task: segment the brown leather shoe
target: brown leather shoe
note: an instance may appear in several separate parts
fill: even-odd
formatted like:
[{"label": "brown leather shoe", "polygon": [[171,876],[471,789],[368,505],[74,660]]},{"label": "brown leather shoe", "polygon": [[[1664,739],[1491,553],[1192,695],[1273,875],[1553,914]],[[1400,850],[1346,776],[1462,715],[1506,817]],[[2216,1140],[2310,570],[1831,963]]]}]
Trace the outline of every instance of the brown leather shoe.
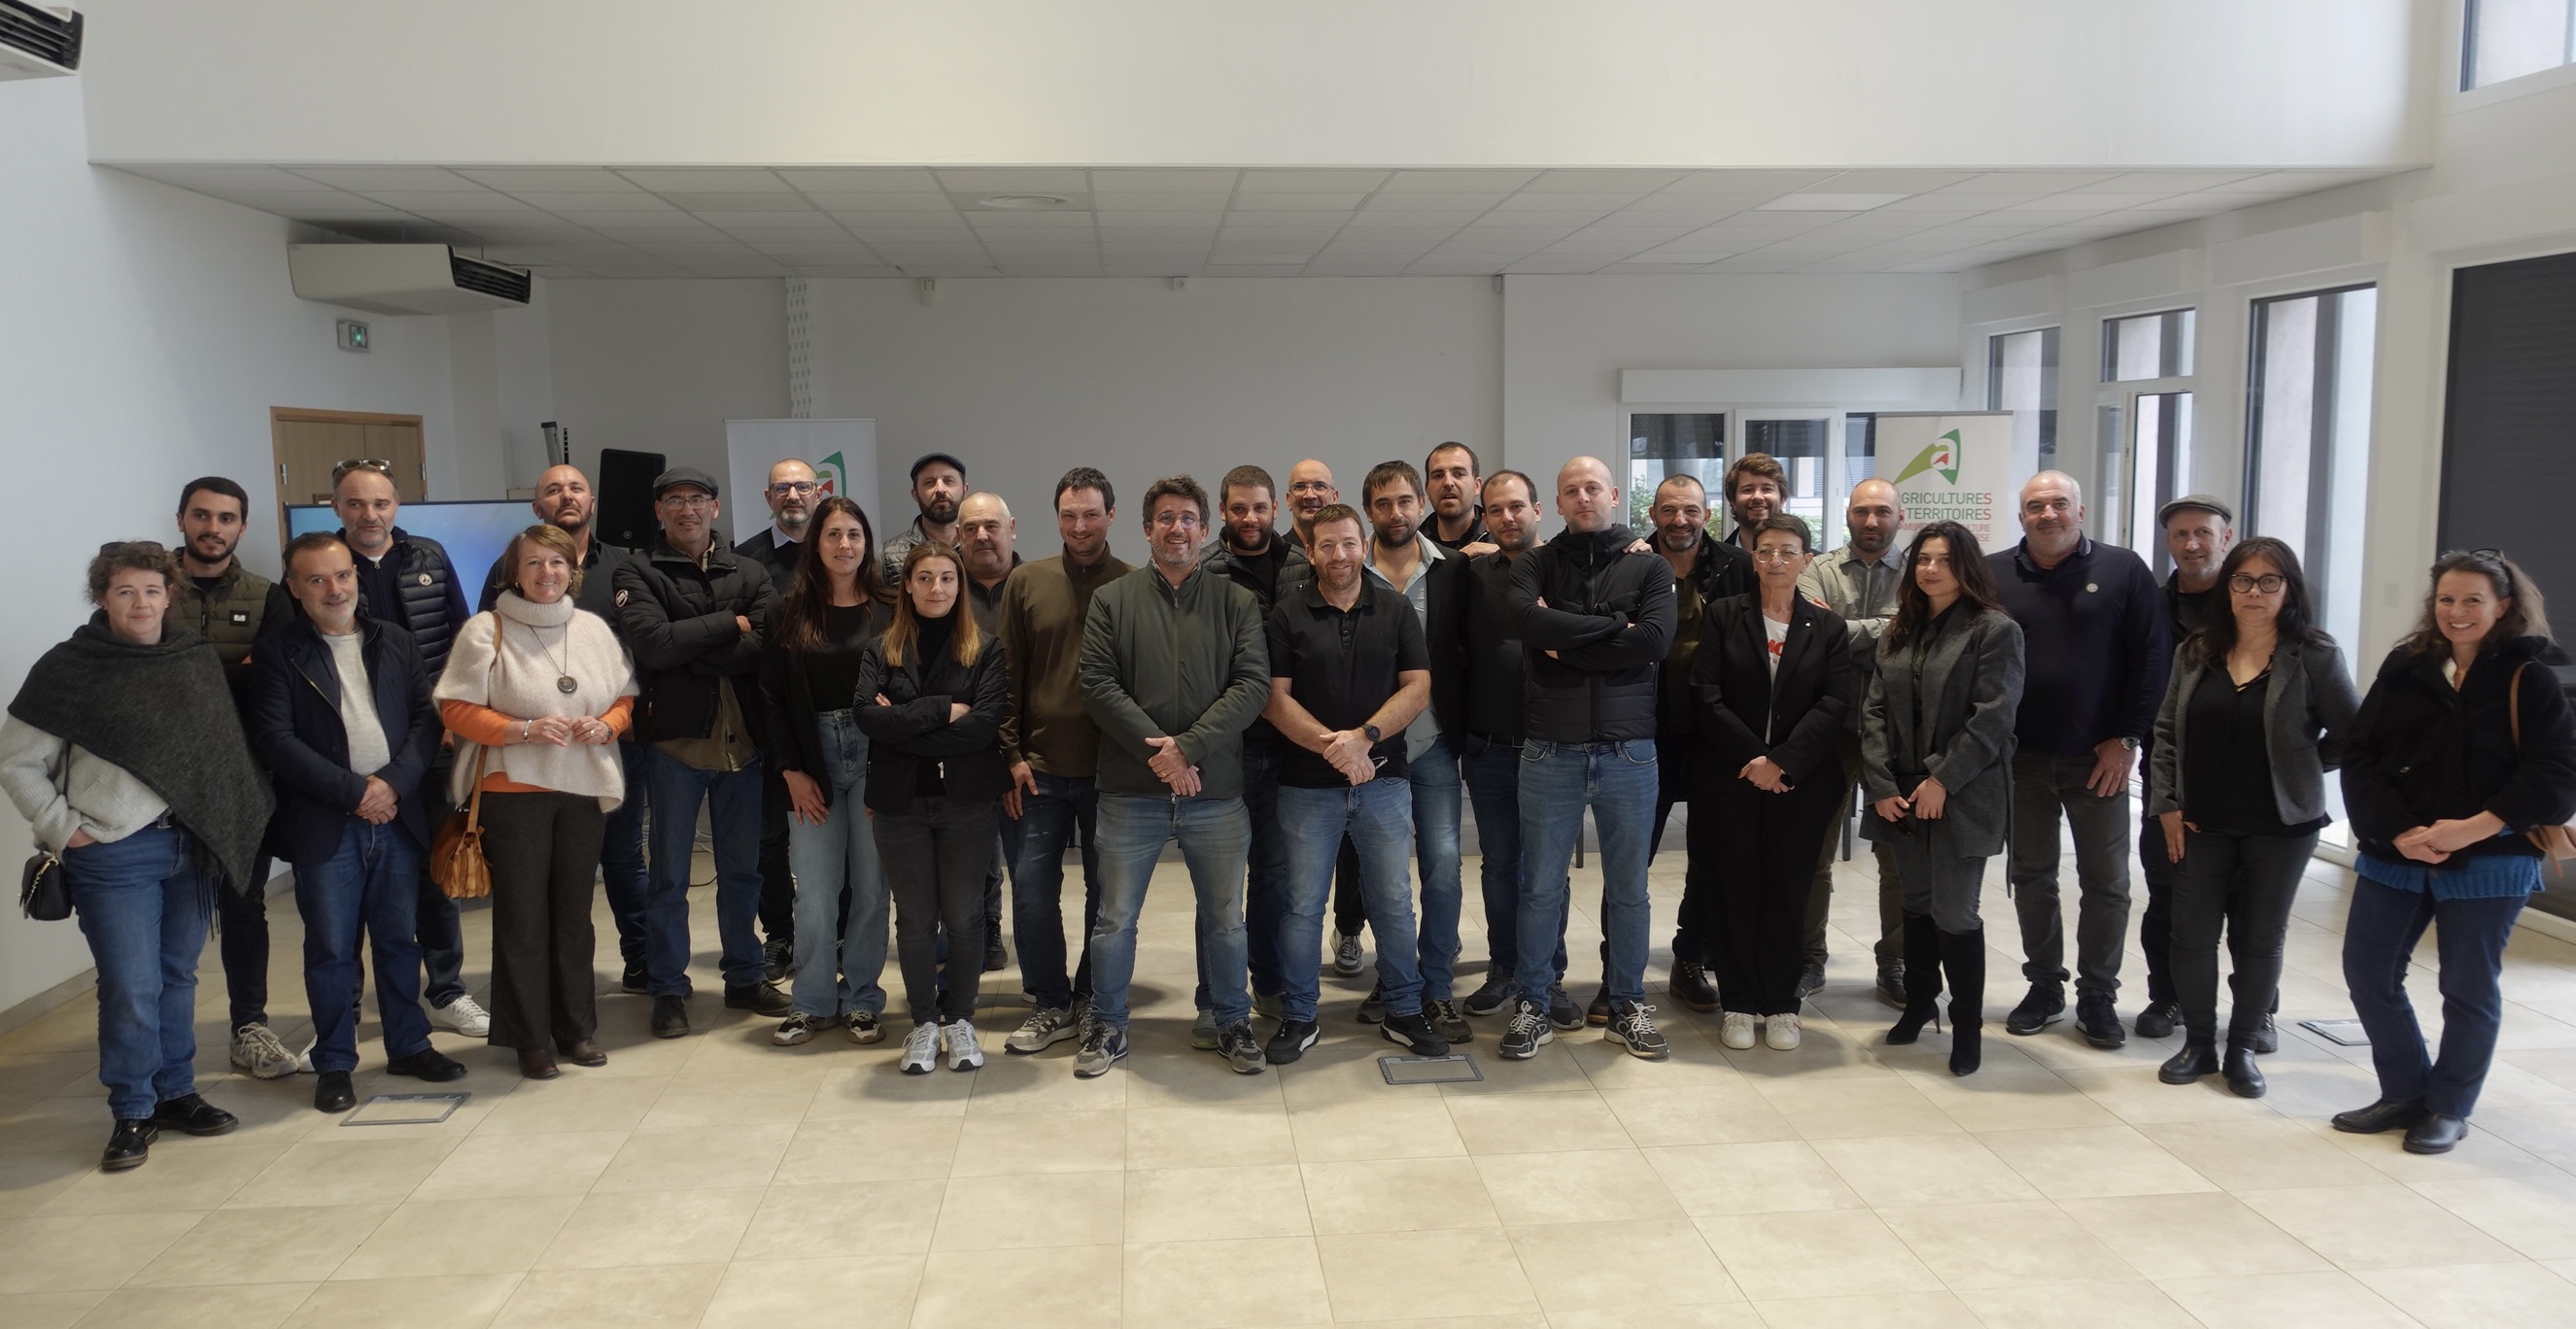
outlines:
[{"label": "brown leather shoe", "polygon": [[607,1060],[606,1052],[592,1039],[583,1039],[559,1045],[560,1054],[575,1064],[584,1067],[597,1067],[605,1064]]},{"label": "brown leather shoe", "polygon": [[519,1049],[518,1057],[521,1074],[526,1078],[542,1080],[557,1078],[561,1072],[552,1052],[543,1048]]}]

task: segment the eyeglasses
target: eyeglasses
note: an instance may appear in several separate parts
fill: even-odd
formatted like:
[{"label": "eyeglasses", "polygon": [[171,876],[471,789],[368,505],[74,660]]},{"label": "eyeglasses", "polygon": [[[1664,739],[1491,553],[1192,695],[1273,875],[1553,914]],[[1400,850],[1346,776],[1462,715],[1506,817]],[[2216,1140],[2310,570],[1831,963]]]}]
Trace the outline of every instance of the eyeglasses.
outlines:
[{"label": "eyeglasses", "polygon": [[1201,519],[1196,513],[1182,511],[1180,512],[1166,512],[1155,515],[1151,520],[1151,524],[1159,528],[1195,528],[1201,525]]},{"label": "eyeglasses", "polygon": [[385,459],[362,459],[345,459],[335,464],[331,473],[334,485],[353,470],[367,470],[391,477],[392,462]]},{"label": "eyeglasses", "polygon": [[769,487],[771,493],[784,497],[796,497],[809,496],[820,487],[814,482],[780,482]]},{"label": "eyeglasses", "polygon": [[1778,565],[1788,563],[1805,556],[1803,551],[1787,550],[1755,550],[1752,555],[1754,562]]},{"label": "eyeglasses", "polygon": [[701,494],[694,495],[676,495],[666,496],[658,500],[661,506],[671,510],[693,512],[703,512],[711,509],[715,501],[712,497]]},{"label": "eyeglasses", "polygon": [[1311,481],[1292,482],[1288,487],[1290,493],[1327,493],[1332,487],[1328,481]]},{"label": "eyeglasses", "polygon": [[2240,594],[2258,592],[2267,595],[2280,593],[2287,585],[2287,578],[2281,574],[2267,574],[2257,577],[2239,573],[2229,579],[2230,590]]}]

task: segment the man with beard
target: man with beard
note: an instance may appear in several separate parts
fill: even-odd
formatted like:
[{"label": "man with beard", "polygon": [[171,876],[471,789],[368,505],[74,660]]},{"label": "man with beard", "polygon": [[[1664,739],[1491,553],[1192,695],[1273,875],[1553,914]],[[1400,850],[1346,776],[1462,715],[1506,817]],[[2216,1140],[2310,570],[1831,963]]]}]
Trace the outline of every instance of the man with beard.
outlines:
[{"label": "man with beard", "polygon": [[[1255,721],[1244,734],[1244,800],[1251,823],[1245,910],[1249,975],[1256,1012],[1279,1018],[1284,981],[1280,938],[1287,912],[1286,850],[1277,808],[1282,747],[1278,731],[1266,718]],[[1265,621],[1279,597],[1283,569],[1291,551],[1273,527],[1277,512],[1271,475],[1261,467],[1243,464],[1227,472],[1219,488],[1219,536],[1202,555],[1202,567],[1251,591]],[[1202,978],[1198,997],[1203,1019],[1193,1032],[1195,1038],[1215,1036]]]},{"label": "man with beard", "polygon": [[[1750,452],[1726,469],[1723,482],[1730,511],[1736,524],[1727,541],[1749,555],[1753,532],[1760,522],[1785,511],[1786,473],[1777,460],[1765,453]],[[1743,591],[1754,590],[1754,581],[1748,569]]]},{"label": "man with beard", "polygon": [[[1894,486],[1874,477],[1860,482],[1850,494],[1846,517],[1851,539],[1845,546],[1812,561],[1799,580],[1799,592],[1842,618],[1850,633],[1857,675],[1864,690],[1875,668],[1878,640],[1894,613],[1904,578],[1903,554],[1896,541],[1905,516]],[[1880,935],[1875,946],[1876,988],[1882,1000],[1901,1008],[1905,1003],[1905,924],[1902,890],[1891,859],[1877,858]],[[1826,960],[1826,929],[1839,835],[1826,836],[1810,896],[1802,990],[1820,984]],[[1844,779],[1856,783],[1861,772],[1857,707],[1839,742]],[[1937,961],[1938,934],[1926,917],[1914,947],[1924,964]]]},{"label": "man with beard", "polygon": [[[246,527],[247,494],[234,480],[210,475],[190,482],[182,491],[177,517],[183,539],[178,551],[182,577],[173,585],[167,621],[192,628],[216,647],[238,710],[246,712],[252,643],[293,619],[286,589],[243,568],[236,553]],[[255,865],[249,890],[216,892],[220,910],[219,949],[229,997],[232,1065],[256,1078],[273,1079],[294,1073],[301,1063],[268,1026],[266,1008],[269,947],[265,897],[271,862],[264,856]]]},{"label": "man with beard", "polygon": [[812,512],[821,497],[816,473],[804,460],[788,459],[776,463],[769,472],[764,497],[773,518],[771,525],[735,546],[735,552],[766,568],[775,590],[783,598],[792,588],[802,547],[809,530]]},{"label": "man with beard", "polygon": [[1481,463],[1474,450],[1461,442],[1444,442],[1427,456],[1424,472],[1432,518],[1423,533],[1447,550],[1471,556],[1493,552],[1495,548],[1483,521]]},{"label": "man with beard", "polygon": [[916,460],[910,472],[911,494],[920,514],[904,530],[887,542],[881,558],[886,586],[900,586],[903,564],[911,549],[927,539],[956,544],[959,508],[967,492],[966,474],[962,463],[949,454],[933,452]]},{"label": "man with beard", "polygon": [[[999,494],[978,490],[959,503],[956,530],[959,551],[964,564],[966,600],[980,630],[997,641],[1000,624],[999,609],[1006,581],[1021,561],[1016,552],[1016,520]],[[1006,868],[1016,852],[1017,821],[1003,817],[993,862],[989,865],[985,891],[986,935],[981,939],[983,972],[999,971],[1007,966],[1008,958],[1003,939],[1004,919],[1002,889]]]},{"label": "man with beard", "polygon": [[[639,995],[647,992],[644,913],[649,882],[644,842],[644,756],[629,732],[618,741],[629,796],[607,815],[600,863],[605,895],[618,937],[623,965],[622,990]],[[617,571],[632,555],[595,539],[596,495],[584,472],[572,465],[556,465],[540,475],[531,508],[536,518],[571,535],[585,575],[574,604],[602,618],[623,642],[625,629],[616,601]],[[506,551],[493,565],[479,598],[478,612],[491,612],[501,592],[512,585]]]}]

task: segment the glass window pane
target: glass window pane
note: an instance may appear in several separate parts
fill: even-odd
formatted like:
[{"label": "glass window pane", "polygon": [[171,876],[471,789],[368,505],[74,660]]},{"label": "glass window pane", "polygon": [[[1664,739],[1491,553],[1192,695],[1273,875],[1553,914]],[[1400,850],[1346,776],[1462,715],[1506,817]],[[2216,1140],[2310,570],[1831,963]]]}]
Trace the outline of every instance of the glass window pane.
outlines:
[{"label": "glass window pane", "polygon": [[2476,88],[2550,68],[2570,62],[2571,0],[2473,0],[2467,8],[2469,27],[2465,87]]},{"label": "glass window pane", "polygon": [[[1821,535],[1825,516],[1825,467],[1831,420],[1822,418],[1748,419],[1742,423],[1745,453],[1761,452],[1770,455],[1786,472],[1784,511],[1807,520],[1812,535]],[[1735,522],[1730,510],[1725,525],[1731,530]]]},{"label": "glass window pane", "polygon": [[2376,290],[2368,287],[2256,301],[2250,385],[2248,456],[2249,488],[2238,532],[2271,536],[2289,543],[2306,567],[2320,622],[2341,641],[2356,639],[2363,591],[2359,556],[2369,427],[2376,311]]},{"label": "glass window pane", "polygon": [[2129,543],[2126,523],[2130,449],[2121,406],[2104,404],[2097,409],[2095,472],[2086,488],[2087,514],[2091,538],[2124,547]]},{"label": "glass window pane", "polygon": [[[1720,491],[1725,463],[1726,415],[1721,412],[1632,414],[1630,469],[1627,479],[1629,526],[1642,530],[1652,526],[1646,515],[1651,506],[1655,488],[1674,474],[1692,474],[1713,496]],[[1552,511],[1552,505],[1543,501],[1542,507]]]},{"label": "glass window pane", "polygon": [[2196,311],[2187,309],[2108,320],[2104,324],[2103,381],[2120,381],[2191,376],[2194,372]]},{"label": "glass window pane", "polygon": [[2194,394],[2187,392],[2141,394],[2136,398],[2135,431],[2131,444],[2132,462],[2124,491],[2128,539],[2124,542],[2162,576],[2170,565],[2154,515],[2163,504],[2190,490],[2187,468],[2192,432]]},{"label": "glass window pane", "polygon": [[2028,445],[2037,457],[2039,469],[2048,469],[2055,463],[2056,448],[2059,329],[2050,328],[1990,337],[1987,408],[2015,411],[2014,431],[2016,449]]},{"label": "glass window pane", "polygon": [[1835,494],[1827,515],[1828,530],[1818,531],[1819,550],[1838,548],[1849,541],[1849,531],[1845,519],[1851,491],[1858,483],[1876,475],[1875,413],[1850,413],[1845,416],[1843,456]]}]

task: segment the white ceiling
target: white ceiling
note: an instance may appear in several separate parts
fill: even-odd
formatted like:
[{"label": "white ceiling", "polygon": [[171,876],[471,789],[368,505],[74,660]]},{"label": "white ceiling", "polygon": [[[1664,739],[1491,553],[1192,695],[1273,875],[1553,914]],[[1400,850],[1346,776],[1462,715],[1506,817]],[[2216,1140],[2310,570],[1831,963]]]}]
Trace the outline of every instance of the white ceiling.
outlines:
[{"label": "white ceiling", "polygon": [[[1268,169],[384,167],[125,166],[131,172],[369,241],[436,240],[556,277],[1366,276],[1513,273],[1883,272],[1954,271],[2346,184],[2384,171],[2151,171]],[[1033,192],[1068,197],[1069,206],[1044,212],[984,208],[981,199]],[[1864,211],[1801,211],[1799,204],[1868,202],[1896,196]]]}]

